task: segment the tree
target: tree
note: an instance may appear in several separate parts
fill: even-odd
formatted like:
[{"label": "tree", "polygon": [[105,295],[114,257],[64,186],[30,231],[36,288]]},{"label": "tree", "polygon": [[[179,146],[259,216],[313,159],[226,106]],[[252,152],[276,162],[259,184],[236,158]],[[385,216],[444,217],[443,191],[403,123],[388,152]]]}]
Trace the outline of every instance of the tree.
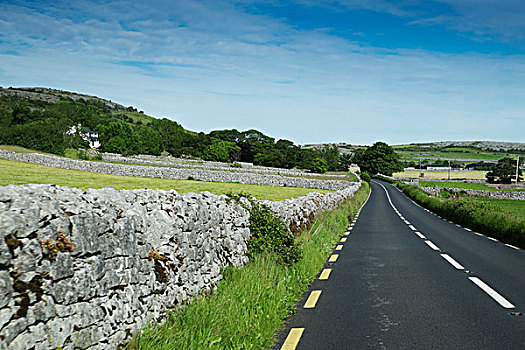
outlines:
[{"label": "tree", "polygon": [[321,158],[317,158],[313,160],[309,169],[311,172],[318,173],[326,173],[328,169],[328,165],[325,159]]},{"label": "tree", "polygon": [[[511,181],[516,179],[516,165],[517,161],[508,157],[506,157],[499,160],[494,166],[491,171],[486,174],[486,179],[490,182],[511,183]],[[520,180],[522,180],[522,172],[520,168],[518,174]]]},{"label": "tree", "polygon": [[203,154],[203,160],[224,162],[233,161],[236,154],[239,152],[240,148],[233,142],[218,140],[213,140],[209,146],[204,149]]},{"label": "tree", "polygon": [[380,173],[384,175],[391,176],[394,172],[403,171],[403,165],[398,154],[394,150],[392,147],[383,142],[377,142],[367,149],[360,149],[355,152],[352,158],[353,163],[356,163],[360,168],[362,172],[364,171],[370,174],[378,174]]},{"label": "tree", "polygon": [[323,145],[323,147],[317,149],[318,154],[320,158],[322,158],[326,160],[327,166],[329,171],[336,171],[340,170],[339,165],[339,150],[337,146],[338,145],[332,144],[330,145]]}]

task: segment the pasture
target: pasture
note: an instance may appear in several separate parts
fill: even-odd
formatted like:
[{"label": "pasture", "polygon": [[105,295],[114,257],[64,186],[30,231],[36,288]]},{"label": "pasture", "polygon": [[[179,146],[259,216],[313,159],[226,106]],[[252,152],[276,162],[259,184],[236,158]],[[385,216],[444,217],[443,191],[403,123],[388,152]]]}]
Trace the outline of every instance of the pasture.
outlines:
[{"label": "pasture", "polygon": [[316,189],[257,185],[234,183],[226,183],[189,180],[178,180],[101,174],[83,171],[61,169],[28,163],[0,159],[0,186],[12,184],[16,185],[32,183],[39,184],[52,184],[83,189],[111,186],[117,189],[137,189],[144,188],[169,190],[173,189],[180,193],[208,191],[215,194],[242,193],[249,194],[257,198],[277,201],[302,196],[312,192],[326,193],[331,191]]},{"label": "pasture", "polygon": [[[410,170],[392,174],[394,177],[413,178],[419,178],[422,180],[429,179],[448,179],[448,171],[442,171]],[[450,179],[471,179],[484,180],[486,179],[485,174],[488,172],[484,171],[458,171],[454,170],[450,172]],[[421,179],[420,177],[420,173],[425,174]]]}]

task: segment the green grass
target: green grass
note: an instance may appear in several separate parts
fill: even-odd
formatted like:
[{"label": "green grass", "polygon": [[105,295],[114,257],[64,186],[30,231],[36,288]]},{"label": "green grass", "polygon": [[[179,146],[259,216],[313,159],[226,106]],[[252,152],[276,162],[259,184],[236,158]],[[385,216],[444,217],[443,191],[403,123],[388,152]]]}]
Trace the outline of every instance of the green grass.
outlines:
[{"label": "green grass", "polygon": [[397,183],[397,185],[405,194],[424,207],[441,216],[456,223],[499,240],[525,249],[525,201],[492,199],[464,196],[462,196],[458,199],[447,199],[430,196],[423,192],[420,188],[416,186]]},{"label": "green grass", "polygon": [[450,151],[446,152],[440,151],[420,152],[416,151],[397,151],[403,158],[408,158],[415,159],[419,160],[419,158],[425,159],[430,158],[445,158],[458,159],[491,160],[498,160],[507,156],[514,158],[515,156],[511,154],[507,153],[501,153],[483,152],[477,151],[472,150],[471,152],[467,151]]},{"label": "green grass", "polygon": [[525,221],[525,201],[521,200],[499,199],[488,198],[478,197],[471,197],[471,199],[475,200],[480,202],[489,203],[496,207],[499,211],[510,215],[516,218],[516,219]]},{"label": "green grass", "polygon": [[206,296],[202,296],[172,312],[164,324],[146,327],[127,347],[132,350],[146,349],[268,349],[274,341],[274,335],[283,325],[285,319],[294,313],[294,306],[301,298],[344,232],[350,219],[368,196],[369,186],[366,182],[353,198],[332,211],[324,212],[317,217],[313,226],[307,231],[303,231],[298,238],[301,245],[303,259],[287,268],[277,264],[271,256],[260,256],[241,268],[227,268],[224,272],[224,278],[219,284],[217,290]]},{"label": "green grass", "polygon": [[44,184],[54,184],[62,186],[74,187],[82,189],[112,186],[116,189],[130,189],[147,188],[168,190],[173,189],[180,193],[209,191],[216,194],[239,193],[249,193],[257,198],[277,201],[302,196],[314,191],[322,193],[331,192],[326,190],[285,187],[268,186],[234,183],[226,183],[184,180],[177,180],[126,176],[102,174],[75,170],[70,170],[48,167],[29,163],[12,161],[0,159],[0,186],[12,184],[16,185],[29,183]]},{"label": "green grass", "polygon": [[[415,170],[409,170],[393,174],[394,177],[419,178],[420,173],[424,173],[424,177],[421,179],[448,179],[448,171],[437,171]],[[451,171],[450,174],[451,179],[476,179],[485,180],[487,171],[479,171],[473,170],[471,171]]]},{"label": "green grass", "polygon": [[20,146],[6,145],[0,145],[0,149],[2,150],[15,152],[20,153],[35,153],[51,155],[56,156],[56,155],[39,151],[34,150],[26,148]]},{"label": "green grass", "polygon": [[442,188],[451,188],[470,189],[475,190],[498,191],[512,191],[516,192],[520,190],[510,190],[493,188],[482,183],[476,183],[454,182],[446,182],[424,181],[420,181],[419,184],[424,187],[433,187],[438,186]]}]

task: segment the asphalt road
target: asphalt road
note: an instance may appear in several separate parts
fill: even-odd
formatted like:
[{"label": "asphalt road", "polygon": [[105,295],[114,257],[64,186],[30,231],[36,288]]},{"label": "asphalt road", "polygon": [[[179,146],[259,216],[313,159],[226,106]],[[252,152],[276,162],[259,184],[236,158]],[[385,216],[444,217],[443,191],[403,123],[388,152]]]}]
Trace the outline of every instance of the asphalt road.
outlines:
[{"label": "asphalt road", "polygon": [[418,206],[391,185],[373,180],[371,195],[352,228],[343,239],[333,253],[338,256],[334,263],[327,261],[324,268],[331,269],[327,279],[327,270],[316,279],[298,307],[298,312],[287,323],[287,327],[279,334],[275,349],[519,349],[525,349],[525,315],[515,315],[525,312],[525,252],[475,233],[440,218]]}]

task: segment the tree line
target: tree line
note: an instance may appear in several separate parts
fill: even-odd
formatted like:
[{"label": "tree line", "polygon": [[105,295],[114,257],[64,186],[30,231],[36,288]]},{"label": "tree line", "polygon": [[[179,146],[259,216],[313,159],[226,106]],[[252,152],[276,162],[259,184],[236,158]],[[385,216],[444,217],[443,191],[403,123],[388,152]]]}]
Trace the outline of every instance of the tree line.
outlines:
[{"label": "tree line", "polygon": [[102,151],[130,155],[142,154],[159,155],[164,151],[175,157],[188,156],[211,161],[230,162],[246,162],[258,165],[283,168],[299,168],[321,173],[328,171],[346,171],[353,160],[349,155],[342,155],[336,145],[328,145],[315,149],[304,149],[288,140],[281,139],[277,140],[256,130],[239,131],[235,129],[213,131],[207,134],[202,132],[198,133],[186,130],[178,123],[167,118],[157,119],[145,116],[133,107],[116,108],[97,100],[73,99],[61,96],[58,102],[53,102],[24,98],[14,95],[2,95],[0,99],[0,144],[17,145],[36,150],[61,155],[69,148],[75,149],[88,147],[87,142],[82,139],[80,132],[70,134],[71,127],[80,124],[84,127],[88,127],[98,133]]}]

